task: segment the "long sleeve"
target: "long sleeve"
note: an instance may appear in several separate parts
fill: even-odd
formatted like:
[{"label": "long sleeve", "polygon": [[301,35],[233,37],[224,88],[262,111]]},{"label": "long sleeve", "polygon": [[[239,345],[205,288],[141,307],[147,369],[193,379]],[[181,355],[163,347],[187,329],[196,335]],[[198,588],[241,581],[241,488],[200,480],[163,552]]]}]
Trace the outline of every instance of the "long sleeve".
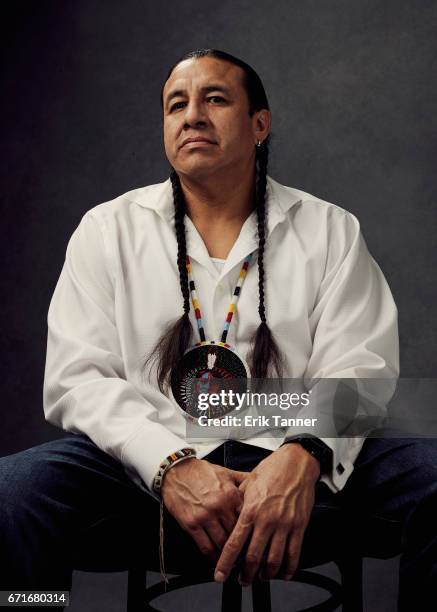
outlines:
[{"label": "long sleeve", "polygon": [[153,478],[162,459],[171,453],[187,446],[186,442],[158,422],[158,411],[171,401],[151,385],[139,389],[126,379],[124,363],[114,313],[114,284],[105,248],[105,237],[92,212],[87,211],[68,243],[65,261],[49,307],[47,349],[43,396],[45,419],[51,423],[69,432],[86,434],[100,448],[121,462],[134,482],[144,490],[151,489]]},{"label": "long sleeve", "polygon": [[[372,424],[378,425],[386,413],[386,405],[394,392],[399,371],[399,346],[397,322],[397,309],[388,285],[378,265],[369,253],[361,232],[358,220],[350,213],[334,209],[329,227],[328,245],[325,272],[310,319],[313,346],[304,377],[305,386],[312,392],[310,405],[301,416],[320,416],[320,438],[333,449],[334,456],[333,473],[322,478],[334,492],[342,489],[353,470],[353,464],[361,449],[368,431]],[[297,435],[296,428],[290,428],[285,438],[289,439]],[[345,384],[337,386],[334,381],[329,379],[343,379]],[[346,379],[355,379],[349,386]],[[359,433],[347,434],[355,429]]]}]

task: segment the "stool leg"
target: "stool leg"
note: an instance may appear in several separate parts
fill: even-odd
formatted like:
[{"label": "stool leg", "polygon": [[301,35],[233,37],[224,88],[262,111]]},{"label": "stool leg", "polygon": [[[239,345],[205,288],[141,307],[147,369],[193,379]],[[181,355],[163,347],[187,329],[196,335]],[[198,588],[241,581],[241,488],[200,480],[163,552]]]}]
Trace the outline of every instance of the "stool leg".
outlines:
[{"label": "stool leg", "polygon": [[341,573],[342,583],[343,601],[342,612],[363,612],[363,593],[362,574],[363,570],[361,557],[351,556],[343,560],[339,560],[337,563]]},{"label": "stool leg", "polygon": [[221,612],[228,612],[232,610],[232,612],[241,612],[242,598],[242,588],[235,577],[231,574],[227,580],[223,583],[222,594],[222,599]]},{"label": "stool leg", "polygon": [[127,612],[139,612],[147,609],[145,606],[145,596],[147,575],[145,569],[132,567],[128,570],[128,583],[127,606]]},{"label": "stool leg", "polygon": [[253,612],[271,612],[271,604],[270,581],[265,581],[255,580],[252,585]]}]

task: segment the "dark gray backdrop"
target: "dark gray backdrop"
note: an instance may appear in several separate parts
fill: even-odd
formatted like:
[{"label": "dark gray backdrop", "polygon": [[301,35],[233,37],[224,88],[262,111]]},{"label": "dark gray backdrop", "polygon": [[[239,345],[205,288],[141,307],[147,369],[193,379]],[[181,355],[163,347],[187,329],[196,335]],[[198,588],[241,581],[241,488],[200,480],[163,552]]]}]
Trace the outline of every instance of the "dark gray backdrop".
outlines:
[{"label": "dark gray backdrop", "polygon": [[2,313],[2,427],[0,431],[0,454],[6,454],[57,436],[59,431],[43,421],[42,392],[46,342],[46,319],[49,302],[61,269],[68,240],[86,210],[137,186],[164,181],[169,171],[162,144],[159,89],[169,66],[185,51],[208,45],[231,52],[253,65],[263,80],[270,100],[273,117],[273,136],[270,174],[279,181],[310,192],[352,211],[359,219],[370,250],[387,277],[399,309],[402,376],[433,377],[435,357],[436,249],[436,49],[437,3],[428,1],[312,0],[167,2],[82,0],[34,1],[3,8],[2,118],[4,122],[1,265]]},{"label": "dark gray backdrop", "polygon": [[[434,314],[436,299],[436,100],[437,3],[424,0],[288,0],[154,1],[62,0],[23,2],[16,0],[2,7],[2,113],[3,127],[1,264],[2,364],[0,456],[63,435],[43,420],[42,397],[48,305],[63,263],[67,241],[86,210],[137,186],[163,181],[169,174],[162,143],[159,89],[169,66],[185,51],[206,46],[221,48],[249,62],[259,73],[268,92],[273,116],[273,136],[270,174],[279,181],[310,192],[352,211],[359,219],[370,250],[386,275],[398,306],[401,337],[401,374],[406,377],[434,377],[436,325]],[[122,610],[126,577],[75,574],[73,611]],[[396,564],[366,560],[366,610],[386,612],[396,609]],[[275,585],[275,610],[288,606],[298,585]],[[218,603],[218,590],[210,585],[195,593],[208,607]],[[193,601],[175,594],[165,609],[192,610]],[[297,600],[303,605],[310,594],[305,587]]]}]

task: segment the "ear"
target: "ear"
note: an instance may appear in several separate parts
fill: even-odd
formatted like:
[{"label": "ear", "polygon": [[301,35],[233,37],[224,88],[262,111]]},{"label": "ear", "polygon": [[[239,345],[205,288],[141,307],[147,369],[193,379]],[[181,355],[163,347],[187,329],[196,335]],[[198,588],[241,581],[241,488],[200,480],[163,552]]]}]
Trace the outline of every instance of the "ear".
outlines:
[{"label": "ear", "polygon": [[253,122],[254,144],[256,145],[259,141],[263,142],[267,137],[270,132],[271,128],[271,115],[270,111],[266,109],[262,109],[262,110],[255,112],[252,118]]}]

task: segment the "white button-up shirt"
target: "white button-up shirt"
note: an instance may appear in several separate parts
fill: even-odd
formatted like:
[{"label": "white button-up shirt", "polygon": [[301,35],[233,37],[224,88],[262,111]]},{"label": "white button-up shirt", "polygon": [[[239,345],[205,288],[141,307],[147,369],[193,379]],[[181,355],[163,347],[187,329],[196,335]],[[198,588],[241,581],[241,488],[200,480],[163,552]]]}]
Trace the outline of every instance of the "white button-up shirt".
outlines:
[{"label": "white button-up shirt", "polygon": [[[172,190],[169,178],[165,182],[136,189],[87,211],[68,243],[65,261],[48,311],[48,336],[44,388],[44,410],[46,420],[69,432],[87,434],[97,446],[121,462],[129,476],[143,490],[150,491],[161,460],[185,446],[194,447],[201,459],[224,441],[217,439],[187,445],[185,420],[173,398],[159,392],[155,377],[148,379],[141,376],[141,366],[169,322],[181,316],[184,308],[179,284]],[[366,248],[357,218],[342,208],[294,188],[286,187],[267,177],[267,237],[264,265],[267,321],[286,359],[284,377],[303,380],[308,390],[322,378],[398,378],[398,345],[397,310],[385,278]],[[252,213],[247,219],[221,270],[217,269],[192,221],[185,216],[187,243],[207,340],[219,340],[223,325],[244,257],[254,252],[227,339],[242,357],[247,357],[251,337],[259,324],[256,213]],[[333,472],[321,478],[335,493],[345,485],[363,443],[363,437],[322,438],[334,450]],[[274,450],[283,442],[283,438],[256,435],[240,441]],[[199,339],[192,307],[190,313],[195,340]]]}]

